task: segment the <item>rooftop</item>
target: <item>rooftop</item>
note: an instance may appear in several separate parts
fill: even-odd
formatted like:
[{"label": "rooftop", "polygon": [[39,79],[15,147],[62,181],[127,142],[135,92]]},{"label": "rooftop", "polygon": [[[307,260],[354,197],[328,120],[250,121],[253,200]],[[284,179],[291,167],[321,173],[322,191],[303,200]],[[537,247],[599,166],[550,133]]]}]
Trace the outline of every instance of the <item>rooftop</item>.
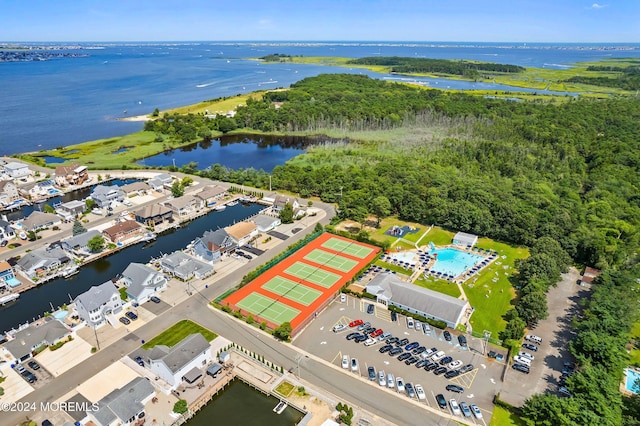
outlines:
[{"label": "rooftop", "polygon": [[208,341],[199,333],[195,333],[186,337],[171,348],[163,345],[158,345],[148,351],[148,359],[163,362],[172,373],[178,372],[201,353],[210,348]]}]

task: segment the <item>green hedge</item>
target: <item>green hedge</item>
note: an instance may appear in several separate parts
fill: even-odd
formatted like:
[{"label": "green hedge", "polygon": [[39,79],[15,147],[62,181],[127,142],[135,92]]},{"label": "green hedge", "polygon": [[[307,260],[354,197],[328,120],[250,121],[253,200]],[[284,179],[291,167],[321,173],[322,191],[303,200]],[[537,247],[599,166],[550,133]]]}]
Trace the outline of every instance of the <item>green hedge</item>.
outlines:
[{"label": "green hedge", "polygon": [[437,328],[442,329],[447,328],[447,324],[443,321],[439,321],[424,317],[424,316],[409,312],[403,309],[401,309],[395,306],[389,305],[388,308],[389,310],[418,320],[429,324]]}]

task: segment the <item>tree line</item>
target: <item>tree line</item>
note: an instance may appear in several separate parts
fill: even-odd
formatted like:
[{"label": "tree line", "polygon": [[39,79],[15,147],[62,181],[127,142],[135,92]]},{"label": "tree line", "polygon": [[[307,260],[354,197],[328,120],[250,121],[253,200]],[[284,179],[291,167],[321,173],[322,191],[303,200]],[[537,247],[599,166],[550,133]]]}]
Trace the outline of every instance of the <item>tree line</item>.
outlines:
[{"label": "tree line", "polygon": [[439,73],[455,75],[466,75],[470,70],[475,71],[497,72],[510,73],[516,73],[525,71],[524,67],[515,65],[484,62],[479,62],[463,60],[455,60],[402,57],[395,56],[391,57],[366,57],[350,60],[347,64],[360,65],[384,66],[391,67],[391,72],[400,73]]}]

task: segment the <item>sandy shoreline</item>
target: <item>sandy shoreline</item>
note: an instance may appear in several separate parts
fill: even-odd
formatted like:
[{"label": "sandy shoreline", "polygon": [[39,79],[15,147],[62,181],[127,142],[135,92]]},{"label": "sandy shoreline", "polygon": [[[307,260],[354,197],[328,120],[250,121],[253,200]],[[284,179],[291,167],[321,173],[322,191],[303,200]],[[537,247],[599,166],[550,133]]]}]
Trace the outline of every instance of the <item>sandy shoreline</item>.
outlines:
[{"label": "sandy shoreline", "polygon": [[115,119],[118,121],[122,121],[139,122],[143,122],[150,121],[151,119],[152,118],[145,114],[146,115],[142,115],[127,117],[121,117]]}]

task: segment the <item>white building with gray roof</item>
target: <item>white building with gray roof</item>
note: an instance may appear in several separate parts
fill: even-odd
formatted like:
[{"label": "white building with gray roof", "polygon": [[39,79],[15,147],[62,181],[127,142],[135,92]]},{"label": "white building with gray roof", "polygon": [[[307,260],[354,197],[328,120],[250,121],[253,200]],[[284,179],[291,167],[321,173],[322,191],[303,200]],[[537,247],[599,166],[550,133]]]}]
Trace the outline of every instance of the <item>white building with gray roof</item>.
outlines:
[{"label": "white building with gray roof", "polygon": [[176,251],[168,255],[163,256],[160,262],[161,267],[165,272],[183,280],[187,280],[193,277],[197,279],[202,279],[207,277],[214,273],[214,268],[211,264],[201,261],[186,254],[180,251]]},{"label": "white building with gray roof", "polygon": [[384,273],[376,276],[366,285],[366,291],[376,296],[378,303],[388,306],[394,306],[419,315],[446,323],[448,327],[455,328],[462,320],[466,311],[471,308],[468,302],[410,283],[403,281],[395,275],[390,273]]},{"label": "white building with gray roof", "polygon": [[277,217],[267,215],[263,214],[259,214],[254,216],[249,220],[253,222],[256,226],[259,232],[267,232],[275,229],[281,224],[281,220]]},{"label": "white building with gray roof", "polygon": [[61,223],[61,219],[58,215],[37,211],[33,211],[27,218],[23,220],[22,225],[22,229],[26,231],[35,231],[52,226],[57,225]]},{"label": "white building with gray roof", "polygon": [[149,300],[151,296],[155,295],[167,287],[167,279],[162,273],[146,265],[138,263],[132,263],[123,271],[121,280],[127,289],[126,293],[129,298],[139,304],[141,304]]},{"label": "white building with gray roof", "polygon": [[117,321],[116,317],[123,309],[122,302],[118,291],[112,281],[108,281],[100,285],[93,286],[88,290],[75,298],[74,302],[77,314],[83,320],[91,327],[97,328],[103,325],[107,322],[115,323]]},{"label": "white building with gray roof", "polygon": [[127,426],[144,422],[145,416],[145,405],[150,402],[156,394],[155,390],[148,378],[138,377],[122,387],[113,391],[97,402],[97,409],[87,411],[87,415],[92,422],[100,426],[109,426],[118,425]]},{"label": "white building with gray roof", "polygon": [[3,345],[3,350],[18,362],[22,362],[32,357],[32,352],[43,345],[48,346],[55,344],[69,336],[71,332],[63,323],[56,319],[49,317],[43,325],[38,326],[30,325],[26,328],[17,332],[12,339],[7,342]]},{"label": "white building with gray roof", "polygon": [[106,208],[110,206],[113,201],[122,202],[125,197],[125,193],[117,186],[97,185],[93,190],[90,196],[91,199],[95,201],[100,208]]},{"label": "white building with gray roof", "polygon": [[41,276],[66,264],[71,260],[67,253],[59,247],[52,247],[45,249],[38,249],[24,254],[18,261],[16,266],[24,272],[28,277],[32,279],[37,276]]},{"label": "white building with gray roof", "polygon": [[77,254],[79,253],[89,255],[91,251],[88,246],[88,242],[93,238],[101,235],[101,231],[93,229],[82,233],[68,238],[64,240],[60,241],[60,246],[65,250],[72,253]]},{"label": "white building with gray roof", "polygon": [[145,363],[151,371],[171,385],[172,389],[176,388],[185,380],[192,383],[199,379],[204,373],[205,367],[212,362],[211,349],[209,342],[199,333],[195,333],[188,336],[172,347],[168,347],[164,345],[158,345],[146,352],[144,357]]},{"label": "white building with gray roof", "polygon": [[455,233],[453,240],[453,244],[456,245],[470,248],[477,244],[478,238],[476,235],[462,232]]}]

